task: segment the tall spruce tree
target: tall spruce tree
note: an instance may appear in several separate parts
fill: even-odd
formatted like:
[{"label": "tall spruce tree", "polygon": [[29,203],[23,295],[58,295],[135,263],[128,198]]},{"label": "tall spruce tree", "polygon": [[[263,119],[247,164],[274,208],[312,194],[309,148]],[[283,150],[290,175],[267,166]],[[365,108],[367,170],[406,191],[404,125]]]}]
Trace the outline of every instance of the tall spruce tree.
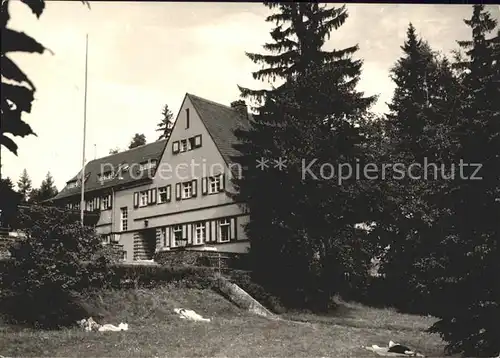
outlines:
[{"label": "tall spruce tree", "polygon": [[173,114],[171,110],[169,109],[168,105],[165,105],[163,109],[162,114],[163,117],[160,123],[158,123],[156,131],[162,132],[161,133],[161,134],[157,140],[168,139],[172,131],[174,124],[172,120],[173,118]]},{"label": "tall spruce tree", "polygon": [[23,169],[23,171],[17,183],[18,190],[17,191],[21,196],[21,202],[25,203],[29,200],[32,189],[32,182],[28,174],[26,169]]},{"label": "tall spruce tree", "polygon": [[[237,132],[243,143],[239,148],[243,156],[237,159],[246,170],[243,178],[236,178],[237,198],[247,203],[250,210],[250,221],[246,229],[252,241],[251,255],[254,260],[254,277],[279,292],[294,305],[312,304],[324,307],[332,293],[332,288],[346,272],[354,273],[357,267],[353,260],[353,226],[364,216],[366,205],[360,206],[359,188],[352,177],[348,184],[339,186],[335,183],[338,173],[326,180],[322,179],[317,165],[311,169],[316,172],[312,176],[304,171],[303,164],[315,159],[321,164],[327,162],[334,166],[344,161],[354,163],[355,157],[362,156],[361,147],[362,137],[356,127],[376,98],[367,97],[354,89],[360,77],[361,61],[352,60],[350,56],[357,50],[357,45],[341,50],[326,51],[322,48],[331,31],[341,26],[347,18],[346,7],[330,8],[314,3],[264,3],[268,7],[277,11],[265,20],[276,23],[276,28],[270,33],[274,41],[263,46],[273,54],[247,54],[251,60],[265,66],[253,74],[256,79],[283,80],[283,84],[271,90],[253,90],[241,88],[243,96],[259,100],[250,130]],[[268,160],[269,168],[263,170],[255,164],[261,159]],[[280,157],[285,161],[286,168],[275,163]]]},{"label": "tall spruce tree", "polygon": [[[459,147],[456,156],[469,165],[461,169],[462,176],[457,172],[457,180],[453,181],[453,186],[442,198],[443,203],[449,207],[450,215],[439,221],[439,229],[446,234],[447,244],[444,254],[446,258],[442,272],[430,278],[441,283],[454,303],[446,311],[437,313],[440,319],[432,328],[431,332],[439,332],[448,343],[447,349],[451,352],[462,352],[468,356],[491,356],[498,355],[500,351],[497,323],[500,318],[500,281],[497,276],[500,271],[500,228],[498,224],[498,214],[500,210],[499,182],[500,174],[500,100],[500,95],[498,63],[498,36],[487,38],[498,24],[485,9],[483,5],[474,5],[471,18],[463,21],[470,27],[472,34],[472,41],[459,41],[459,46],[466,52],[455,64],[461,75],[460,114],[459,130],[457,136]],[[476,176],[482,179],[472,180],[471,176],[477,170],[477,165],[482,166]]]},{"label": "tall spruce tree", "polygon": [[41,203],[45,200],[52,198],[57,195],[58,191],[54,183],[53,177],[51,176],[50,172],[48,172],[45,179],[42,182],[40,188],[32,190],[32,193],[30,198],[30,202],[35,203]]},{"label": "tall spruce tree", "polygon": [[444,213],[439,197],[449,184],[443,176],[454,157],[453,134],[456,129],[457,84],[446,58],[439,58],[425,41],[417,37],[415,27],[410,23],[407,33],[407,38],[402,48],[403,54],[391,71],[396,87],[389,109],[385,128],[389,143],[389,149],[384,159],[394,165],[403,165],[405,173],[389,173],[387,181],[380,184],[380,189],[384,202],[377,233],[382,238],[380,245],[390,248],[385,253],[382,263],[383,272],[395,291],[399,292],[393,304],[400,305],[413,309],[422,308],[437,298],[429,295],[430,283],[426,279],[427,271],[440,264],[439,233],[431,230],[436,220]]}]

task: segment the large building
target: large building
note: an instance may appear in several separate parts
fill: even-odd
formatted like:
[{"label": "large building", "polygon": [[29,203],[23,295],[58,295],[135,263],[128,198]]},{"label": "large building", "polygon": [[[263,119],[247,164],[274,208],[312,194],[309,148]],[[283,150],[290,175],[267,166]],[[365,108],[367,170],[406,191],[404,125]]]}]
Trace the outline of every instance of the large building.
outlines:
[{"label": "large building", "polygon": [[[151,260],[157,250],[173,250],[181,246],[190,249],[209,248],[216,251],[242,253],[247,252],[250,245],[243,228],[250,218],[241,203],[234,202],[230,194],[235,192],[230,177],[242,173],[233,158],[240,153],[233,147],[237,140],[233,130],[249,128],[249,114],[243,101],[236,101],[229,107],[190,94],[186,94],[169,138],[91,161],[85,167],[84,194],[87,211],[100,211],[100,218],[95,228],[105,241],[121,246],[124,261]],[[79,209],[81,190],[79,173],[69,180],[63,190],[51,200],[55,204]]]}]

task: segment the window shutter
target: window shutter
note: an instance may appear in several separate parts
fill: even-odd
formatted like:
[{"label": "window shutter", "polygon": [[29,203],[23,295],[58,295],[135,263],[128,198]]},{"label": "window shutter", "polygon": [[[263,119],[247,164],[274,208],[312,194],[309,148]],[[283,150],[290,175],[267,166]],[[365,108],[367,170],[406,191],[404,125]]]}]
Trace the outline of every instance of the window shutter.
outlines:
[{"label": "window shutter", "polygon": [[169,202],[171,201],[171,185],[167,185],[166,190],[166,201]]},{"label": "window shutter", "polygon": [[220,181],[221,183],[220,188],[220,192],[223,192],[225,189],[225,174],[220,174]]},{"label": "window shutter", "polygon": [[236,240],[236,218],[234,217],[230,219],[230,240]]},{"label": "window shutter", "polygon": [[201,181],[202,181],[202,195],[206,195],[207,193],[208,182],[208,178],[207,177],[203,177]]},{"label": "window shutter", "polygon": [[156,204],[157,200],[157,188],[153,188],[152,191],[152,199],[151,204]]},{"label": "window shutter", "polygon": [[195,148],[198,148],[202,146],[202,142],[201,138],[202,139],[201,135],[197,135],[196,137],[195,135],[194,142]]},{"label": "window shutter", "polygon": [[211,222],[207,221],[205,223],[205,239],[203,239],[207,242],[210,242],[210,223]]},{"label": "window shutter", "polygon": [[148,189],[147,192],[147,201],[146,205],[150,205],[151,201],[151,189]]},{"label": "window shutter", "polygon": [[134,192],[134,208],[137,208],[139,205],[139,192]]},{"label": "window shutter", "polygon": [[175,188],[175,193],[176,199],[178,202],[181,198],[181,183],[176,183]]},{"label": "window shutter", "polygon": [[172,146],[172,150],[174,154],[180,153],[179,152],[179,141],[174,141],[176,142],[173,142]]},{"label": "window shutter", "polygon": [[171,245],[170,241],[171,231],[171,227],[165,227],[165,245],[166,247],[170,247]]},{"label": "window shutter", "polygon": [[111,209],[112,207],[112,195],[110,195],[112,194],[108,195],[108,209]]},{"label": "window shutter", "polygon": [[198,183],[197,179],[193,179],[195,180],[192,180],[192,197],[196,197],[197,195],[197,181]]},{"label": "window shutter", "polygon": [[187,238],[187,225],[183,224],[185,225],[182,225],[182,236],[183,240],[186,240]]},{"label": "window shutter", "polygon": [[214,221],[211,221],[211,238],[212,242],[214,242],[218,241],[217,238],[218,234],[217,233],[217,223],[214,219]]},{"label": "window shutter", "polygon": [[187,242],[188,244],[192,244],[193,242],[193,237],[192,232],[194,225],[192,224],[187,224]]}]

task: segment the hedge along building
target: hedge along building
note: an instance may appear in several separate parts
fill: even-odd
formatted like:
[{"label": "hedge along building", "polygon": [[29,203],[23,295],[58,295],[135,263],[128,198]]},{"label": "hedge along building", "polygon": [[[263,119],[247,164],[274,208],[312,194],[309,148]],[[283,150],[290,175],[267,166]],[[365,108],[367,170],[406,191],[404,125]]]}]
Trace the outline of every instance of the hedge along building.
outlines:
[{"label": "hedge along building", "polygon": [[[84,190],[85,210],[99,212],[99,220],[96,225],[97,232],[103,236],[103,241],[121,246],[124,261],[148,260],[153,258],[155,251],[163,250],[212,248],[222,252],[243,253],[248,251],[250,244],[244,232],[244,226],[250,219],[242,204],[234,201],[228,193],[235,191],[231,182],[231,176],[241,174],[239,168],[231,159],[240,154],[234,147],[237,142],[234,130],[248,128],[250,124],[246,106],[243,101],[236,101],[229,107],[186,93],[169,138],[91,161],[85,167]],[[50,201],[57,205],[79,210],[81,190],[79,174],[69,180],[62,191]]]}]

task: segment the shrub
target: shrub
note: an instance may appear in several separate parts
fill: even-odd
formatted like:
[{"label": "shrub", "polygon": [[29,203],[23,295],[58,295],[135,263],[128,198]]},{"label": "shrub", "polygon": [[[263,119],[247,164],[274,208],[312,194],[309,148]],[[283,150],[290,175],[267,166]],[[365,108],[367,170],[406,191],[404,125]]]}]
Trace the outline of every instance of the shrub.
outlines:
[{"label": "shrub", "polygon": [[191,288],[197,288],[201,289],[212,288],[214,283],[213,279],[214,269],[210,268],[182,266],[181,267],[140,265],[115,265],[111,267],[112,276],[112,286],[115,288],[126,288],[135,287],[152,288],[164,284],[173,282]]},{"label": "shrub", "polygon": [[279,314],[284,313],[285,309],[280,299],[268,292],[265,288],[258,284],[252,281],[251,277],[249,273],[244,271],[234,271],[229,274],[230,281],[236,284],[249,294],[251,296],[264,306],[273,312]]},{"label": "shrub", "polygon": [[100,238],[92,227],[80,225],[77,214],[56,208],[38,207],[30,207],[20,209],[17,227],[25,233],[27,237],[17,240],[10,249],[11,257],[7,272],[1,276],[3,289],[2,306],[8,319],[18,323],[28,323],[43,327],[52,328],[73,324],[76,320],[88,315],[84,307],[75,299],[76,294],[104,287],[110,282],[109,259],[103,249]]}]

